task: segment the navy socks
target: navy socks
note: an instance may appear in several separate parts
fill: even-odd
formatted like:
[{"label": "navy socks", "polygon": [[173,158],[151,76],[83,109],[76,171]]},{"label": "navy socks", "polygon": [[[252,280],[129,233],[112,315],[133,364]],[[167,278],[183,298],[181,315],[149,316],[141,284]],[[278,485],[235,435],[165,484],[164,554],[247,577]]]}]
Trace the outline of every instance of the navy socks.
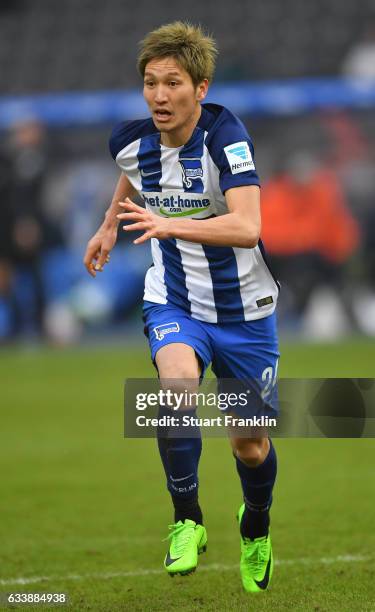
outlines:
[{"label": "navy socks", "polygon": [[192,520],[201,525],[203,524],[203,519],[202,512],[200,506],[198,502],[198,495],[196,495],[190,499],[184,498],[183,499],[173,496],[172,497],[174,508],[174,518],[175,522],[182,521],[186,519]]},{"label": "navy socks", "polygon": [[244,497],[245,509],[241,522],[240,529],[242,537],[253,539],[267,535],[269,527],[269,511],[272,501],[272,491],[276,477],[277,469],[277,463],[276,452],[270,439],[270,446],[269,452],[263,463],[256,467],[252,468],[243,463],[236,457],[237,470],[240,477]]},{"label": "navy socks", "polygon": [[[198,466],[202,448],[202,441],[200,436],[199,427],[188,432],[194,437],[185,438],[179,437],[168,437],[168,428],[159,428],[158,433],[158,446],[167,480],[167,487],[171,495],[174,508],[174,515],[175,521],[189,519],[203,525],[202,513],[198,501]],[[242,487],[245,505],[240,527],[242,537],[253,539],[267,535],[269,527],[269,511],[272,501],[272,493],[277,471],[277,462],[275,449],[270,439],[270,447],[267,457],[261,465],[251,468],[236,457],[236,464]],[[177,434],[174,428],[174,436]]]},{"label": "navy socks", "polygon": [[[158,430],[158,444],[159,450],[167,480],[167,487],[172,497],[175,513],[175,522],[188,518],[202,525],[202,513],[198,501],[198,466],[202,448],[202,442],[198,426],[197,428],[190,428],[189,434],[195,436],[190,438],[176,437],[168,437],[168,431],[164,428]],[[175,429],[173,434],[176,435]]]}]

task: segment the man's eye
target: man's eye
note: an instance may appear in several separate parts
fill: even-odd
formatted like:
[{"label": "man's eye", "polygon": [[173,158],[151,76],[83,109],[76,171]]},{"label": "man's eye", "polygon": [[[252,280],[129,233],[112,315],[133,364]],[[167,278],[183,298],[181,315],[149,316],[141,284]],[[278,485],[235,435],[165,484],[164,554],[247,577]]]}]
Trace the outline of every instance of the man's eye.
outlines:
[{"label": "man's eye", "polygon": [[153,86],[155,84],[151,81],[145,81],[145,85],[149,87]]},{"label": "man's eye", "polygon": [[178,86],[176,85],[179,84],[175,81],[170,81],[169,85],[172,87]]}]

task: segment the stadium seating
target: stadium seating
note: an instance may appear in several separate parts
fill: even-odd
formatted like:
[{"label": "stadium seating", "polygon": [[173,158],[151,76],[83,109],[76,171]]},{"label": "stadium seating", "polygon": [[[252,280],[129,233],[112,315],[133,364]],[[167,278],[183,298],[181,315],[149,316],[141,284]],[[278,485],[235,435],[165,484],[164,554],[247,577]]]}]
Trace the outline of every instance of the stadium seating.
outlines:
[{"label": "stadium seating", "polygon": [[136,86],[138,82],[134,66],[138,41],[149,29],[178,18],[198,22],[214,33],[220,44],[221,53],[217,73],[218,79],[259,79],[300,76],[333,75],[339,73],[343,58],[349,49],[360,36],[371,15],[375,16],[375,4],[370,0],[355,3],[350,0],[318,0],[308,3],[297,0],[238,0],[234,3],[192,0],[188,4],[183,0],[151,2],[147,0],[139,0],[135,3],[128,0],[111,0],[106,3],[101,0],[50,0],[3,0],[0,4],[0,93],[16,94],[49,91],[108,89]]}]

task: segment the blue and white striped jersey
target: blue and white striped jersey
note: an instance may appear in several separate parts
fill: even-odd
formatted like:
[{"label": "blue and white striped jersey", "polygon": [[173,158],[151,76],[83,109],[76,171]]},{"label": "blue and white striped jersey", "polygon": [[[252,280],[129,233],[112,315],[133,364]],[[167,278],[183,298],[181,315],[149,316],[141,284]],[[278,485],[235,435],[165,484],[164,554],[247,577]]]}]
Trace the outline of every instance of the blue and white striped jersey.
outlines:
[{"label": "blue and white striped jersey", "polygon": [[[114,128],[110,141],[111,155],[142,197],[148,210],[161,216],[203,219],[228,214],[225,195],[226,189],[246,185],[260,185],[255,168],[253,144],[242,122],[223,106],[204,103],[199,121],[189,141],[181,147],[169,148],[161,144],[160,135],[151,119],[123,122]],[[245,321],[262,318],[272,313],[276,305],[278,286],[267,265],[261,240],[255,248],[244,248],[211,246],[175,239],[162,240],[152,239],[151,246],[154,265],[146,273],[144,300],[160,304],[169,304],[180,307],[199,320],[215,323]]]}]

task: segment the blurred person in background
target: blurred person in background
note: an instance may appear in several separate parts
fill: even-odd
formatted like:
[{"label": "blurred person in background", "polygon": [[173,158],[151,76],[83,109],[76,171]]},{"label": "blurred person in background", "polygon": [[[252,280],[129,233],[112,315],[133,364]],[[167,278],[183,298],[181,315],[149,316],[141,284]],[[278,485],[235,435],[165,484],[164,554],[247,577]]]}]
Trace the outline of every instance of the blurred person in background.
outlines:
[{"label": "blurred person in background", "polygon": [[13,324],[12,316],[13,308],[12,301],[13,297],[12,290],[13,267],[12,254],[12,242],[11,238],[12,228],[12,213],[10,197],[10,188],[11,166],[10,160],[4,151],[0,151],[0,207],[1,212],[0,235],[0,342],[5,340],[11,335]]},{"label": "blurred person in background", "polygon": [[375,22],[366,25],[361,38],[355,42],[349,50],[342,64],[342,74],[347,77],[364,79],[375,80]]},{"label": "blurred person in background", "polygon": [[[345,264],[359,246],[359,228],[346,203],[343,191],[335,173],[323,165],[308,152],[298,151],[288,158],[283,169],[265,184],[262,194],[262,237],[265,241],[272,265],[281,281],[287,279],[290,300],[287,306],[288,314],[293,313],[297,320],[302,319],[315,292],[321,287],[327,287],[344,301],[343,285],[345,277]],[[340,300],[337,300],[337,308],[340,308]]]},{"label": "blurred person in background", "polygon": [[43,126],[32,118],[13,125],[9,133],[7,145],[3,153],[8,172],[5,201],[7,224],[7,251],[8,269],[7,292],[10,299],[11,315],[11,324],[10,335],[17,335],[21,332],[28,331],[41,335],[43,331],[43,319],[45,304],[41,267],[43,253],[49,238],[49,224],[42,207],[42,192],[47,171],[47,158],[45,134]]},{"label": "blurred person in background", "polygon": [[351,311],[354,317],[355,328],[366,335],[375,336],[375,209],[374,205],[375,179],[374,167],[375,163],[375,150],[371,120],[367,117],[361,120],[358,114],[346,111],[336,111],[325,115],[322,120],[330,139],[329,165],[334,171],[339,180],[352,213],[360,227],[361,242],[350,265],[350,288],[347,292],[347,297],[351,304]]}]

